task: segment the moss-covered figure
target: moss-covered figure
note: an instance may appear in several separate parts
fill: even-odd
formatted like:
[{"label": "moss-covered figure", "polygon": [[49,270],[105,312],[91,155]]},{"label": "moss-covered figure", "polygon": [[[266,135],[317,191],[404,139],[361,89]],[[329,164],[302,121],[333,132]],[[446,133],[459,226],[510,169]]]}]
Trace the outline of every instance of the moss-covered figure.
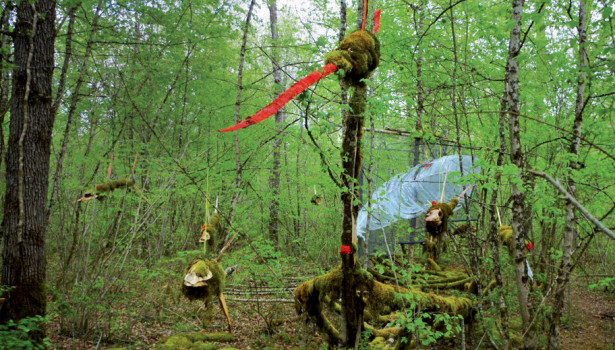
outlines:
[{"label": "moss-covered figure", "polygon": [[332,63],[340,69],[344,71],[343,82],[351,86],[360,87],[366,86],[362,79],[368,79],[373,71],[378,67],[380,58],[380,44],[376,36],[369,32],[364,30],[358,30],[347,36],[340,44],[338,48],[325,56],[325,64]]},{"label": "moss-covered figure", "polygon": [[200,299],[205,301],[205,307],[208,307],[213,296],[217,296],[227,319],[229,331],[231,331],[231,323],[230,318],[223,294],[226,276],[225,272],[218,262],[214,260],[196,258],[198,259],[193,260],[186,270],[182,286],[182,293],[190,300]]},{"label": "moss-covered figure", "polygon": [[320,196],[315,194],[312,198],[310,202],[315,205],[320,205],[322,204],[322,200]]},{"label": "moss-covered figure", "polygon": [[110,192],[120,188],[129,188],[134,186],[135,184],[134,180],[130,179],[119,179],[112,181],[108,182],[99,184],[96,185],[96,191],[99,192]]},{"label": "moss-covered figure", "polygon": [[459,198],[455,197],[448,203],[433,203],[426,213],[426,230],[428,234],[424,247],[427,256],[432,258],[436,262],[438,262],[440,256],[444,249],[445,244],[443,235],[448,232],[448,220],[454,213],[454,208],[459,204]]},{"label": "moss-covered figure", "polygon": [[199,240],[200,244],[206,242],[207,246],[207,251],[212,252],[217,248],[216,244],[221,232],[222,232],[222,228],[220,219],[220,215],[217,213],[213,213],[210,217],[207,223],[203,227],[201,232],[201,236]]}]

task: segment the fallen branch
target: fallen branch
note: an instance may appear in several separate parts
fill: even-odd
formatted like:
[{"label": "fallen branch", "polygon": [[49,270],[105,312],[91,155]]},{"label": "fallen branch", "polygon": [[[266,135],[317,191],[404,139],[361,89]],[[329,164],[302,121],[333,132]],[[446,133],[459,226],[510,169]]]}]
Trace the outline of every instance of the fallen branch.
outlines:
[{"label": "fallen branch", "polygon": [[577,200],[564,189],[558,181],[552,178],[548,175],[544,173],[532,170],[528,170],[528,172],[536,176],[544,178],[553,184],[577,209],[593,223],[602,231],[608,235],[611,239],[615,239],[615,234],[610,229],[605,226],[598,220],[589,213]]}]

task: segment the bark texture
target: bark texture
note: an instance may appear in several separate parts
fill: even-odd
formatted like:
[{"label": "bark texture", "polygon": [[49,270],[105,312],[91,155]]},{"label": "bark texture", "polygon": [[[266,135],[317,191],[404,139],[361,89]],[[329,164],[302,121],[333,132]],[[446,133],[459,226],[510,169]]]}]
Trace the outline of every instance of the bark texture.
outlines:
[{"label": "bark texture", "polygon": [[[344,134],[342,146],[342,164],[343,168],[342,183],[345,189],[341,196],[343,208],[342,223],[342,245],[357,247],[356,217],[359,209],[357,204],[358,192],[357,182],[358,174],[361,168],[362,159],[360,141],[363,135],[364,120],[362,115],[365,111],[367,87],[354,87],[353,94],[349,102],[351,110],[345,121]],[[343,273],[342,298],[345,327],[342,331],[345,346],[353,349],[360,334],[360,326],[363,322],[362,318],[364,305],[362,298],[357,295],[355,276],[355,271],[357,267],[357,252],[354,247],[350,254],[342,255],[342,269]]]},{"label": "bark texture", "polygon": [[[282,110],[279,110],[275,115],[276,136],[273,145],[273,159],[272,170],[269,182],[272,193],[272,201],[270,205],[269,231],[270,237],[274,243],[276,250],[279,248],[279,203],[280,181],[280,159],[282,141],[280,134],[284,117]],[[277,25],[277,7],[276,0],[270,0],[268,4],[270,16],[270,25],[272,45],[271,61],[274,74],[274,90],[276,90],[276,95],[280,95],[284,90],[282,87],[282,82],[281,71],[279,65],[279,51],[277,47],[278,38]]]},{"label": "bark texture", "polygon": [[[46,207],[48,182],[50,147],[54,116],[52,112],[52,77],[54,62],[55,18],[55,0],[40,0],[35,3],[19,2],[15,27],[14,49],[16,66],[13,71],[13,79],[7,164],[6,188],[3,230],[5,232],[4,241],[2,273],[0,284],[13,287],[9,293],[0,314],[0,321],[15,320],[37,315],[45,315],[46,305],[46,268],[45,245]],[[40,340],[44,335],[44,331],[34,334],[34,338]]]},{"label": "bark texture", "polygon": [[522,188],[524,181],[524,159],[521,149],[519,118],[519,69],[517,57],[521,48],[521,22],[523,6],[523,0],[512,0],[512,18],[516,24],[511,30],[507,61],[504,97],[506,101],[509,124],[510,146],[511,152],[510,157],[512,162],[519,169],[519,179],[513,183],[512,193],[513,203],[513,211],[512,223],[514,239],[513,260],[517,286],[520,311],[524,333],[523,341],[525,349],[533,349],[535,345],[535,336],[534,331],[530,329],[531,319],[529,294],[530,290],[530,280],[528,274],[524,240],[527,235],[526,229],[527,222],[525,203],[525,194]]}]

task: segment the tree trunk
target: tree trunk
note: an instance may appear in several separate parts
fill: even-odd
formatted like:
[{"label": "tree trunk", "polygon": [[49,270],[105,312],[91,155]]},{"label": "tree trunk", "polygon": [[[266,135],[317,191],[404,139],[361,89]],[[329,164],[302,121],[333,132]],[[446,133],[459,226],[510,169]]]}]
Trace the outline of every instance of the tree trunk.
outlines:
[{"label": "tree trunk", "polygon": [[[411,166],[417,166],[420,162],[420,153],[422,138],[419,133],[422,133],[422,118],[425,111],[424,106],[424,92],[422,76],[422,71],[423,57],[421,48],[419,45],[416,55],[416,64],[417,68],[416,77],[417,80],[416,85],[417,90],[416,97],[417,104],[415,130],[417,134],[414,138],[413,151],[413,156]],[[419,36],[423,31],[423,24],[425,16],[425,9],[424,2],[421,0],[418,6],[415,10],[415,16],[418,11],[418,23],[415,24],[415,31]],[[410,241],[415,241],[418,228],[417,218],[410,219],[410,225],[413,230],[411,234]],[[414,245],[410,245],[409,252],[411,257],[413,257],[414,249]]]},{"label": "tree trunk", "polygon": [[[23,1],[18,4],[14,43],[16,66],[13,71],[13,86],[11,104],[11,114],[8,149],[4,219],[4,243],[2,273],[0,284],[14,288],[6,295],[6,300],[0,313],[0,321],[5,322],[10,319],[16,320],[37,315],[45,315],[46,307],[46,272],[45,239],[46,211],[51,135],[54,116],[52,112],[52,76],[54,64],[55,16],[56,2],[51,0],[40,0],[35,3]],[[33,333],[34,339],[38,341],[44,337],[45,331]]]},{"label": "tree trunk", "polygon": [[[271,175],[269,181],[270,190],[272,191],[272,199],[269,210],[270,214],[269,223],[269,229],[270,239],[273,241],[276,251],[279,247],[279,212],[280,166],[280,152],[282,140],[280,134],[284,117],[282,110],[275,113],[275,119],[276,135],[273,144],[273,163]],[[270,0],[268,4],[270,16],[270,24],[272,44],[272,51],[271,56],[272,66],[274,73],[274,89],[277,90],[277,95],[283,93],[281,73],[279,65],[279,51],[277,47],[278,38],[277,25],[277,7],[276,0]]]},{"label": "tree trunk", "polygon": [[[355,87],[350,102],[351,111],[346,119],[342,147],[342,165],[343,169],[342,180],[343,191],[341,197],[343,207],[342,220],[342,236],[341,243],[346,246],[357,247],[356,217],[358,213],[358,206],[354,203],[358,195],[357,180],[362,160],[360,142],[363,135],[363,109],[366,103],[367,87]],[[343,330],[345,346],[353,349],[360,334],[359,328],[362,323],[363,305],[362,299],[356,293],[354,273],[357,267],[357,252],[353,248],[350,254],[342,255],[343,282],[342,295],[345,328]]]},{"label": "tree trunk", "polygon": [[[343,171],[341,177],[341,182],[343,190],[341,196],[343,210],[342,215],[342,230],[341,245],[352,247],[350,254],[342,254],[342,269],[343,275],[342,298],[343,318],[342,337],[345,348],[355,348],[360,338],[361,326],[363,322],[363,315],[364,303],[362,297],[357,295],[355,278],[354,274],[358,266],[357,261],[358,249],[356,219],[359,209],[358,201],[359,195],[358,180],[362,162],[361,147],[360,143],[363,135],[364,119],[364,113],[367,100],[367,86],[355,86],[349,102],[350,110],[344,121],[344,131],[341,157]],[[364,3],[360,1],[358,8],[357,27],[362,28]]]},{"label": "tree trunk", "polygon": [[[495,184],[489,204],[490,219],[489,224],[489,234],[494,264],[494,275],[496,283],[496,289],[498,292],[498,306],[501,324],[502,348],[507,350],[509,347],[508,316],[507,311],[507,307],[504,295],[504,284],[501,270],[501,266],[499,254],[499,241],[497,233],[498,224],[497,213],[497,207],[498,189],[501,183],[501,171],[495,172]],[[507,105],[505,97],[502,97],[499,121],[499,135],[500,145],[496,165],[499,167],[503,165],[504,155],[506,149],[505,126]]]},{"label": "tree trunk", "polygon": [[[0,170],[5,156],[4,130],[3,128],[5,117],[10,107],[9,102],[10,77],[9,68],[9,60],[10,54],[8,48],[10,42],[10,38],[6,33],[10,32],[9,25],[9,15],[12,11],[13,7],[11,3],[5,3],[5,5],[0,16]],[[2,237],[2,232],[0,229],[0,237]]]},{"label": "tree trunk", "polygon": [[[240,53],[240,59],[238,67],[237,89],[234,118],[236,124],[239,120],[239,115],[241,104],[241,95],[243,88],[242,81],[246,47],[247,43],[247,39],[251,17],[254,6],[255,0],[251,0],[244,27],[242,43]],[[234,145],[235,147],[235,159],[236,169],[235,188],[229,210],[228,220],[230,225],[233,221],[235,207],[238,201],[240,192],[242,171],[239,146],[239,140],[238,133],[235,133]],[[228,241],[230,230],[229,228],[226,235],[225,242]]]},{"label": "tree trunk", "polygon": [[535,338],[534,331],[530,329],[531,319],[529,294],[530,288],[530,280],[528,274],[524,240],[527,234],[524,230],[526,224],[525,195],[520,184],[524,183],[524,161],[521,148],[519,121],[519,78],[518,74],[519,68],[516,58],[521,47],[520,29],[523,6],[523,0],[512,0],[512,18],[516,24],[511,30],[506,69],[505,89],[504,94],[506,101],[509,123],[511,162],[516,165],[519,171],[519,181],[514,183],[512,189],[513,206],[512,210],[513,214],[512,221],[514,240],[513,259],[518,293],[519,305],[523,328],[523,340],[525,349],[531,349],[535,347]]},{"label": "tree trunk", "polygon": [[[566,220],[564,228],[564,236],[562,246],[562,257],[560,267],[558,271],[554,296],[554,303],[550,321],[551,323],[550,327],[548,349],[552,350],[559,349],[559,330],[562,314],[564,307],[565,293],[572,267],[571,257],[575,247],[576,230],[577,219],[575,213],[575,205],[569,200],[566,207]],[[573,160],[569,164],[569,172],[567,182],[568,191],[571,196],[575,197],[575,182],[573,178],[572,171],[578,168],[576,160],[578,154],[583,116],[584,95],[586,74],[584,70],[586,69],[588,64],[587,55],[585,48],[587,35],[586,34],[586,3],[582,0],[579,3],[578,37],[579,53],[579,69],[578,74],[575,113],[575,118],[572,133],[572,138],[569,151]]]}]

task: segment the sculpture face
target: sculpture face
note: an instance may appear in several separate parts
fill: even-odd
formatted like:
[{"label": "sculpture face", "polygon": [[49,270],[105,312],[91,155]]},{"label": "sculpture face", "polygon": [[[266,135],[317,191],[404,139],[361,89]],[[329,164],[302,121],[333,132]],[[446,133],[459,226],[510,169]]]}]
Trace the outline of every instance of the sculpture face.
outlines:
[{"label": "sculpture face", "polygon": [[190,266],[184,278],[184,285],[188,287],[203,287],[207,286],[207,281],[212,278],[213,274],[207,265],[204,261],[200,260]]},{"label": "sculpture face", "polygon": [[426,213],[425,221],[428,226],[438,226],[442,224],[442,220],[444,215],[442,211],[443,210],[441,210],[437,208],[433,208]]},{"label": "sculpture face", "polygon": [[202,227],[201,234],[199,241],[199,243],[203,243],[209,240],[210,238],[210,236],[208,232],[207,231],[207,225],[203,225]]}]

